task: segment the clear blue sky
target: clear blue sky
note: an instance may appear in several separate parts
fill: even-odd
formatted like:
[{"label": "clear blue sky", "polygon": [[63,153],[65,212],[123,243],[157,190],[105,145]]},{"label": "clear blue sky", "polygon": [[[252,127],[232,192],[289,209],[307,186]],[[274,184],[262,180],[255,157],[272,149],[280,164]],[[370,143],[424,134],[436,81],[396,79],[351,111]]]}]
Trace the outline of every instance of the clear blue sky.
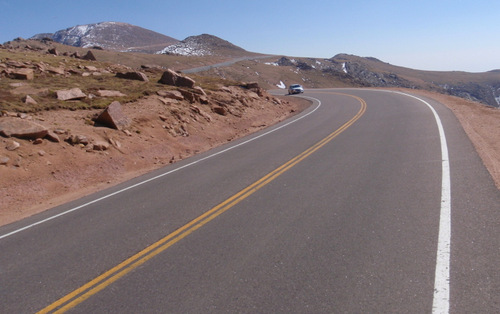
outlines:
[{"label": "clear blue sky", "polygon": [[73,26],[108,21],[125,22],[158,32],[181,40],[189,36],[205,33],[217,36],[249,51],[300,57],[330,58],[339,53],[375,57],[391,64],[425,70],[456,70],[478,72],[500,69],[500,1],[482,0],[380,0],[289,0],[279,1],[267,0],[247,1],[231,0],[159,0],[155,1],[103,0],[0,0],[0,44],[18,37],[28,38],[38,33],[50,33]]}]

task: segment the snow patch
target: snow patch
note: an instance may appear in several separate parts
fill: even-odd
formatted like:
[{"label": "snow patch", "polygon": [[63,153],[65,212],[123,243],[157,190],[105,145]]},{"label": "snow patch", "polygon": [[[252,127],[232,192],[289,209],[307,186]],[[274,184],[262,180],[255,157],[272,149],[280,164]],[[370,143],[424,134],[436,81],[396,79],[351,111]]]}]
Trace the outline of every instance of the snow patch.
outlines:
[{"label": "snow patch", "polygon": [[274,62],[267,62],[264,64],[274,66],[279,66],[278,63]]},{"label": "snow patch", "polygon": [[165,47],[165,48],[156,54],[170,54],[188,56],[207,56],[212,55],[211,51],[207,50],[204,46],[194,42],[185,43],[181,42],[181,43],[176,44]]},{"label": "snow patch", "polygon": [[286,86],[281,80],[279,84],[276,84],[277,87],[281,89],[286,89]]},{"label": "snow patch", "polygon": [[343,72],[347,74],[348,73],[347,70],[345,61],[342,65],[342,68]]},{"label": "snow patch", "polygon": [[78,25],[80,26],[76,26],[74,29],[77,35],[84,36],[92,27],[89,26],[91,25]]}]

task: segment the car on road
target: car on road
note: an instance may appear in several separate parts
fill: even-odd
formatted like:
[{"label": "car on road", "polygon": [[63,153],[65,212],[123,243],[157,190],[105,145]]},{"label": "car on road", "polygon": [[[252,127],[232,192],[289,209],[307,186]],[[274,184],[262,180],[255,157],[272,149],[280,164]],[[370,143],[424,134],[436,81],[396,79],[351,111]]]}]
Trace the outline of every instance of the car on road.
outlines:
[{"label": "car on road", "polygon": [[304,92],[304,91],[303,87],[299,84],[293,84],[289,86],[288,90],[288,94],[299,94]]}]

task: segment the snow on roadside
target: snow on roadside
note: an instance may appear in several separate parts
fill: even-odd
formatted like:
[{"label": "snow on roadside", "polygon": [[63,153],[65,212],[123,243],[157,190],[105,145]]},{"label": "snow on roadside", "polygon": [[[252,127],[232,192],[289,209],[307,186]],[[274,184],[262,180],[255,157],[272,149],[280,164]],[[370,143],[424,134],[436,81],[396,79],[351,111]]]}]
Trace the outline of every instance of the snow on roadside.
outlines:
[{"label": "snow on roadside", "polygon": [[342,65],[342,68],[343,72],[347,74],[348,73],[346,68],[346,64],[345,61]]},{"label": "snow on roadside", "polygon": [[281,89],[286,89],[286,86],[281,80],[279,84],[276,84],[277,87]]}]

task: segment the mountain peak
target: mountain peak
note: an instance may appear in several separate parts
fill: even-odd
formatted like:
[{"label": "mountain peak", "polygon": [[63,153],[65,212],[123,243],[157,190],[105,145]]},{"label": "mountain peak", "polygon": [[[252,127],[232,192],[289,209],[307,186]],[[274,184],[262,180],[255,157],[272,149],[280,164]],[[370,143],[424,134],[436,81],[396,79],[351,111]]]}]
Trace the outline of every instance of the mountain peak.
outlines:
[{"label": "mountain peak", "polygon": [[157,53],[160,54],[169,54],[191,56],[198,56],[219,55],[228,56],[226,55],[235,56],[247,51],[227,41],[213,35],[207,34],[203,34],[195,36],[191,36],[175,44],[167,46],[162,50]]},{"label": "mountain peak", "polygon": [[66,29],[57,31],[53,34],[42,34],[36,35],[31,38],[49,37],[57,42],[68,45],[85,48],[99,46],[105,49],[117,51],[125,51],[144,52],[149,53],[157,51],[166,45],[170,45],[179,41],[159,33],[126,23],[118,22],[101,22],[98,23],[74,26]]}]

